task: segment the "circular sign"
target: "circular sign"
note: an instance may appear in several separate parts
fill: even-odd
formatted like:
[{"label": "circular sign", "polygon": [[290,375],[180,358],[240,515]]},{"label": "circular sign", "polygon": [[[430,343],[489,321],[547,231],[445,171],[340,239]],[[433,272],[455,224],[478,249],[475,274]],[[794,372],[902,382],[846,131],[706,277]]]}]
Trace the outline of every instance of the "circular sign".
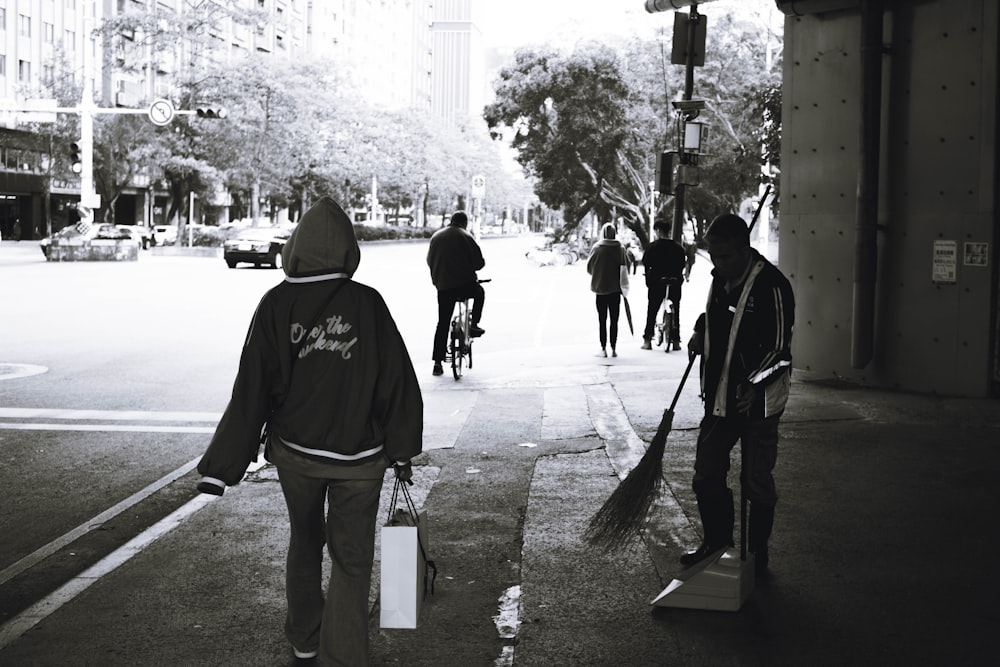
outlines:
[{"label": "circular sign", "polygon": [[483,197],[485,193],[485,184],[486,180],[484,175],[475,175],[472,179],[472,195],[475,197]]},{"label": "circular sign", "polygon": [[160,98],[153,101],[149,108],[148,115],[151,122],[158,126],[164,126],[168,124],[172,121],[175,111],[171,102],[166,99]]}]

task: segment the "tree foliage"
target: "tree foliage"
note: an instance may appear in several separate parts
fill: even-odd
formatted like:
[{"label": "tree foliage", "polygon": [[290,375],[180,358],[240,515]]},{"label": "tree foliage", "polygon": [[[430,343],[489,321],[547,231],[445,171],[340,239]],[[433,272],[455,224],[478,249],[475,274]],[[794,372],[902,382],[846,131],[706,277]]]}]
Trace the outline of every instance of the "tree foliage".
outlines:
[{"label": "tree foliage", "polygon": [[[497,98],[483,113],[494,137],[509,140],[525,170],[537,179],[535,190],[541,201],[553,208],[562,208],[569,230],[591,212],[604,220],[612,211],[620,214],[645,245],[657,154],[678,149],[682,125],[670,102],[684,97],[684,67],[669,64],[670,44],[661,39],[637,40],[615,46],[584,44],[567,53],[541,48],[518,51],[512,64],[502,70],[494,86]],[[780,129],[780,83],[777,65],[768,70],[764,67],[768,36],[761,26],[726,16],[709,27],[705,66],[696,69],[693,97],[705,100],[705,109],[696,120],[708,124],[708,137],[698,158],[701,186],[686,188],[685,215],[698,220],[710,219],[721,212],[737,210],[742,199],[756,192],[759,183],[774,176],[760,170],[765,161],[775,170]],[[673,197],[660,196],[654,215],[670,219]]]},{"label": "tree foliage", "polygon": [[[362,205],[374,179],[378,185],[378,199],[388,212],[413,207],[435,214],[451,210],[468,193],[474,173],[488,176],[486,207],[498,210],[509,204],[524,205],[528,195],[521,179],[511,177],[501,166],[500,147],[490,142],[485,126],[478,122],[459,127],[446,126],[423,111],[375,109],[359,100],[335,62],[301,59],[290,62],[276,55],[249,53],[234,59],[212,35],[212,27],[223,20],[252,28],[262,16],[235,0],[186,0],[183,12],[129,11],[107,20],[99,30],[106,43],[113,46],[115,69],[140,77],[148,65],[150,52],[159,69],[174,72],[175,88],[169,99],[182,113],[166,128],[138,127],[128,123],[94,122],[107,158],[95,163],[97,181],[107,188],[128,180],[133,162],[147,165],[149,179],[170,193],[169,217],[178,214],[183,224],[190,195],[195,195],[203,215],[228,203],[232,217],[267,218],[284,207],[300,212],[320,195],[331,194],[346,204]],[[187,113],[200,106],[225,107],[230,114],[225,120],[200,118]],[[257,210],[262,201],[269,209]],[[221,201],[228,192],[232,201]]]}]

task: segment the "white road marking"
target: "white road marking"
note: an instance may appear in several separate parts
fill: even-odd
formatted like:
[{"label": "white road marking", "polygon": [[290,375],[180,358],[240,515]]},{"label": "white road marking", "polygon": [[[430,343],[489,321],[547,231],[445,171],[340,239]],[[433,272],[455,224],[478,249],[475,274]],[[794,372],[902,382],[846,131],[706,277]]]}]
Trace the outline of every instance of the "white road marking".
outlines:
[{"label": "white road marking", "polygon": [[[11,619],[0,628],[0,651],[5,647],[95,583],[102,577],[110,573],[144,550],[159,538],[173,530],[195,513],[219,497],[207,494],[198,494],[195,498],[158,522],[46,597]],[[253,472],[264,466],[266,462],[261,458],[251,465],[248,473]]]},{"label": "white road marking", "polygon": [[196,458],[94,517],[0,571],[0,585],[1,585],[48,557],[87,533],[99,527],[114,517],[133,506],[187,473],[195,467],[200,459]]},{"label": "white road marking", "polygon": [[183,411],[140,411],[61,409],[33,408],[6,408],[0,407],[0,419],[92,420],[133,421],[166,421],[189,422],[217,422],[221,419],[222,413]]},{"label": "white road marking", "polygon": [[162,433],[214,433],[216,427],[198,426],[165,426],[143,425],[91,424],[66,424],[44,423],[14,423],[0,423],[0,430],[33,430],[56,431],[86,431],[109,432],[139,432]]},{"label": "white road marking", "polygon": [[14,379],[31,376],[48,372],[48,367],[30,364],[16,364],[0,363],[0,380]]}]

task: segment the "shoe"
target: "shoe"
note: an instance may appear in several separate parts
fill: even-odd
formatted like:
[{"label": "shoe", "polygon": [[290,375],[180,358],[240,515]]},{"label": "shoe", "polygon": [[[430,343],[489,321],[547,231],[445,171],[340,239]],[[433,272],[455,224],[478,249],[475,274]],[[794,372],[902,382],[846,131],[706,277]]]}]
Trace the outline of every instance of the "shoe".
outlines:
[{"label": "shoe", "polygon": [[293,647],[294,656],[298,659],[308,659],[315,658],[318,653],[316,650],[308,651],[302,651]]},{"label": "shoe", "polygon": [[663,333],[661,330],[659,333],[658,331],[657,337],[656,346],[660,346],[663,342],[664,338]]},{"label": "shoe", "polygon": [[601,348],[603,349],[599,352],[598,352],[596,356],[599,357],[607,358],[607,354],[606,349]]},{"label": "shoe", "polygon": [[755,579],[758,581],[764,581],[770,578],[770,572],[768,568],[769,559],[767,550],[766,549],[756,552],[751,552],[754,557],[754,561]]},{"label": "shoe", "polygon": [[724,548],[724,546],[715,546],[702,543],[697,550],[683,554],[680,558],[680,563],[686,567],[689,567],[698,563]]},{"label": "shoe", "polygon": [[443,375],[444,371],[441,362],[435,362],[433,368],[432,372],[434,376],[438,376]]},{"label": "shoe", "polygon": [[470,337],[476,338],[482,336],[486,331],[477,325],[472,325],[470,328]]},{"label": "shoe", "polygon": [[641,349],[646,350],[650,350],[652,349],[651,340],[649,339],[644,339],[644,341],[641,347]]},{"label": "shoe", "polygon": [[611,356],[615,358],[618,356],[616,350],[612,349],[612,353]]},{"label": "shoe", "polygon": [[672,349],[675,351],[680,351],[681,349],[680,343],[678,341],[674,341],[672,344]]}]

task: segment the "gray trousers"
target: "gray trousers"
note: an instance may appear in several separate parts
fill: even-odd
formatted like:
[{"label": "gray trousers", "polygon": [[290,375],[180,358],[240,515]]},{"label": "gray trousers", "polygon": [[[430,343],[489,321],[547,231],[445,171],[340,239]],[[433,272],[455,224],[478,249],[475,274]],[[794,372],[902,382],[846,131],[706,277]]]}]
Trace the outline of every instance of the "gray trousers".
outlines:
[{"label": "gray trousers", "polygon": [[[290,542],[287,556],[286,593],[288,607],[285,626],[286,638],[300,651],[318,650],[318,664],[357,667],[367,666],[369,662],[368,619],[368,602],[374,556],[375,530],[382,479],[325,479],[308,477],[280,468],[278,474],[290,517]],[[322,566],[324,545],[331,556],[331,573],[326,598],[323,593]]]}]

